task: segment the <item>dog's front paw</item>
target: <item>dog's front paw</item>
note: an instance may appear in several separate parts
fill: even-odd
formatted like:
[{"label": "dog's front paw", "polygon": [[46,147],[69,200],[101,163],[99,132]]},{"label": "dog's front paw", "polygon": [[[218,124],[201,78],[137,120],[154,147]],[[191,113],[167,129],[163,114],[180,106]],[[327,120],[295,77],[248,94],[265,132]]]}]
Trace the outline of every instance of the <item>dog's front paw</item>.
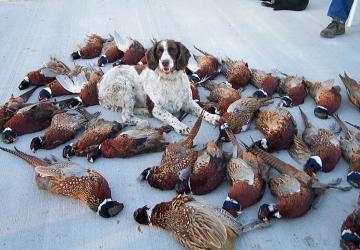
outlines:
[{"label": "dog's front paw", "polygon": [[220,118],[220,116],[215,114],[211,114],[209,113],[204,117],[207,122],[215,126],[219,124]]},{"label": "dog's front paw", "polygon": [[176,124],[178,125],[174,126],[174,130],[178,133],[185,136],[189,134],[190,132],[190,128],[184,124],[180,123],[182,124]]}]

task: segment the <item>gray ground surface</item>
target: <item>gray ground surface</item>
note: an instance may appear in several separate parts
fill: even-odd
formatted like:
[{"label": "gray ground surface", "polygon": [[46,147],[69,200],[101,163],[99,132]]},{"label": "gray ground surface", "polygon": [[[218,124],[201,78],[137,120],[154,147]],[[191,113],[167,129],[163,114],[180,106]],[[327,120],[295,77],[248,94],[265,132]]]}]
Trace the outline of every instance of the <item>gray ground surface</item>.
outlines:
[{"label": "gray ground surface", "polygon": [[[189,47],[195,45],[220,57],[244,58],[253,67],[265,70],[276,68],[288,73],[305,76],[310,80],[325,80],[333,77],[340,84],[339,74],[345,70],[356,79],[360,80],[360,25],[357,17],[353,27],[347,30],[346,35],[333,40],[320,39],[319,33],[329,22],[326,12],[329,1],[312,1],[305,12],[275,12],[270,9],[261,7],[257,0],[195,1],[97,1],[93,0],[83,1],[50,1],[0,1],[0,100],[2,104],[13,93],[18,96],[18,84],[27,72],[38,67],[51,56],[56,56],[71,65],[68,55],[76,49],[86,35],[94,32],[104,35],[117,30],[122,34],[135,37],[149,47],[151,37],[179,39]],[[25,162],[2,152],[0,166],[0,195],[3,203],[0,207],[0,249],[182,249],[166,231],[148,227],[139,227],[132,218],[133,210],[145,204],[151,205],[173,198],[174,192],[162,192],[149,187],[146,183],[138,183],[135,179],[144,168],[158,164],[162,153],[146,155],[130,159],[101,159],[91,166],[102,173],[110,183],[114,198],[125,202],[125,208],[117,217],[103,220],[78,201],[50,194],[37,189],[33,177],[33,171]],[[299,219],[278,221],[271,228],[246,234],[237,239],[235,249],[338,249],[339,229],[343,220],[354,208],[358,190],[342,193],[330,189],[321,199],[316,210]],[[339,111],[343,119],[360,124],[360,113],[350,104],[342,86],[343,103]],[[196,199],[220,206],[227,194],[228,185],[224,184],[214,192]],[[204,123],[195,143],[200,147],[209,139],[217,138],[217,130]],[[331,174],[320,173],[319,178],[325,182],[339,176],[345,178],[347,163],[343,159]],[[248,221],[255,217],[260,203],[274,201],[268,190],[262,201],[245,211],[241,217],[241,221]],[[313,100],[308,96],[303,107],[318,126],[329,126],[333,120],[320,121],[312,115]],[[31,138],[43,132],[20,137],[15,146],[28,152]],[[104,117],[110,119],[118,119],[119,114],[94,107],[89,110],[101,110]],[[237,136],[246,142],[250,142],[249,134],[259,139],[260,134],[254,130]],[[45,156],[51,153],[60,157],[62,147],[48,152],[38,151],[36,156]],[[300,132],[303,128],[297,108],[291,110],[298,121]],[[294,164],[286,152],[275,154]],[[73,158],[78,163],[89,166],[85,159]],[[195,120],[193,116],[188,116],[186,121],[190,126]],[[172,133],[168,136],[171,141],[180,138]],[[252,94],[253,88],[249,86],[244,95]],[[85,65],[96,61],[82,61]],[[153,125],[160,124],[152,120]]]}]

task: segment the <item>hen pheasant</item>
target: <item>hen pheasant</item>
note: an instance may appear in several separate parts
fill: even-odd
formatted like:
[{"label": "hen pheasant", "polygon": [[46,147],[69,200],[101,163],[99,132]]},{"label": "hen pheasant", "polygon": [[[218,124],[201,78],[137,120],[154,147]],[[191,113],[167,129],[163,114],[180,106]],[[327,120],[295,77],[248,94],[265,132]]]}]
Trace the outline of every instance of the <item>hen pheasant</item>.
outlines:
[{"label": "hen pheasant", "polygon": [[162,228],[172,233],[176,240],[185,248],[190,250],[211,249],[219,249],[230,250],[234,248],[234,242],[235,238],[243,233],[259,228],[267,226],[267,225],[258,221],[253,222],[246,225],[242,225],[238,222],[226,211],[201,202],[197,201],[190,196],[183,194],[176,197],[170,201],[159,203],[148,213],[149,208],[145,206],[134,211],[134,218],[138,223]]}]

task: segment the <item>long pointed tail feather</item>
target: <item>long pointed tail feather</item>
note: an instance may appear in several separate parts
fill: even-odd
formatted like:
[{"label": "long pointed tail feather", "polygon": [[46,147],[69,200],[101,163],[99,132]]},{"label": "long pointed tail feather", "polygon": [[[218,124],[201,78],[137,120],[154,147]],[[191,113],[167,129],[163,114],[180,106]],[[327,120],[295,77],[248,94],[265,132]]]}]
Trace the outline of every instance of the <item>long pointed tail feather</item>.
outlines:
[{"label": "long pointed tail feather", "polygon": [[190,132],[186,140],[185,140],[183,144],[190,148],[193,146],[193,141],[200,129],[202,121],[202,118],[205,111],[203,109],[202,111],[196,122]]},{"label": "long pointed tail feather", "polygon": [[34,156],[29,155],[19,150],[14,146],[14,149],[16,150],[13,150],[6,148],[0,146],[0,149],[4,151],[14,155],[22,159],[34,167],[43,166],[47,166],[51,165],[47,162]]}]

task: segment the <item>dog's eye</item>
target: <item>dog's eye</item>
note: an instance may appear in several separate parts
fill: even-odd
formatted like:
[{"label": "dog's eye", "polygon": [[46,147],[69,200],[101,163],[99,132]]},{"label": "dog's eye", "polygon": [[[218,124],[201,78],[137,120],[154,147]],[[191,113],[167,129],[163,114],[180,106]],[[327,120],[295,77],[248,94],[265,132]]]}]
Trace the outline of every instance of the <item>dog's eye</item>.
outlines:
[{"label": "dog's eye", "polygon": [[175,52],[175,48],[171,47],[169,49],[169,53],[172,54],[176,53]]},{"label": "dog's eye", "polygon": [[158,53],[163,53],[163,51],[164,51],[162,47],[161,46],[158,50]]}]

